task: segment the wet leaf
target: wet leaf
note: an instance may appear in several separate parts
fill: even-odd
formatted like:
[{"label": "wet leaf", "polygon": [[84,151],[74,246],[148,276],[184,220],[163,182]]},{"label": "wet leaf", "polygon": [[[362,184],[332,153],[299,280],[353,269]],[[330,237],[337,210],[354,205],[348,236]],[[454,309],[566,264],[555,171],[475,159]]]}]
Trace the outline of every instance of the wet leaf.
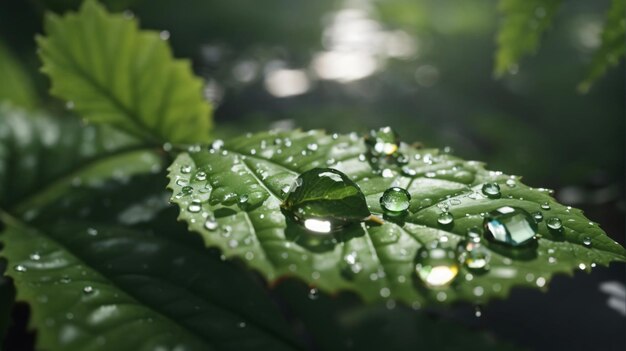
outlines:
[{"label": "wet leaf", "polygon": [[[269,132],[239,137],[225,142],[217,141],[200,151],[181,154],[169,168],[172,200],[180,206],[180,218],[186,222],[191,230],[201,234],[207,246],[220,248],[226,257],[241,259],[272,281],[284,276],[297,276],[309,284],[328,292],[354,290],[367,301],[394,299],[416,306],[437,302],[468,301],[481,303],[493,298],[504,298],[514,286],[546,287],[554,273],[570,273],[575,269],[584,269],[626,259],[625,250],[578,210],[558,204],[547,189],[529,187],[521,183],[519,178],[488,170],[480,162],[463,160],[435,149],[417,149],[402,143],[399,150],[405,162],[398,164],[395,159],[382,165],[366,158],[367,144],[355,134],[330,136],[318,131],[297,132]],[[313,235],[308,237],[300,231],[293,232],[281,209],[286,197],[286,191],[303,172],[318,167],[330,167],[346,174],[364,193],[369,209],[375,215],[383,217],[380,199],[385,190],[395,186],[407,189],[411,196],[409,211],[405,217],[386,219],[383,224],[364,222],[327,236]],[[453,260],[448,270],[438,269],[452,279],[439,288],[428,288],[417,278],[415,261],[418,250],[437,245],[455,250],[458,243],[469,239],[468,230],[478,227],[481,233],[485,216],[497,209],[504,215],[501,222],[514,228],[531,216],[508,218],[516,211],[526,213],[542,212],[544,218],[557,217],[562,221],[562,230],[557,231],[547,228],[545,219],[537,224],[538,237],[517,248],[482,239],[481,244],[490,256],[488,270],[478,271]],[[249,206],[239,206],[238,199],[248,196]],[[483,187],[494,182],[500,190],[496,193],[493,186]],[[499,223],[492,223],[490,228],[497,228]],[[315,143],[314,151],[308,146]],[[442,283],[435,279],[430,283]]]},{"label": "wet leaf", "polygon": [[561,3],[561,0],[500,0],[498,6],[500,11],[504,16],[497,35],[497,43],[498,47],[495,57],[495,66],[494,71],[497,76],[501,76],[508,71],[515,72],[518,68],[519,62],[522,57],[536,52],[539,47],[542,35],[549,27]]},{"label": "wet leaf", "polygon": [[51,93],[64,100],[87,120],[99,123],[107,123],[149,141],[161,143],[165,141],[188,143],[206,141],[211,126],[210,105],[202,97],[202,81],[193,76],[189,61],[173,59],[171,51],[165,39],[170,34],[151,31],[140,31],[136,20],[127,18],[120,14],[110,14],[94,0],[84,1],[79,13],[71,13],[61,17],[50,13],[46,18],[45,27],[46,36],[37,37],[41,58],[44,64],[42,69],[52,80]]}]

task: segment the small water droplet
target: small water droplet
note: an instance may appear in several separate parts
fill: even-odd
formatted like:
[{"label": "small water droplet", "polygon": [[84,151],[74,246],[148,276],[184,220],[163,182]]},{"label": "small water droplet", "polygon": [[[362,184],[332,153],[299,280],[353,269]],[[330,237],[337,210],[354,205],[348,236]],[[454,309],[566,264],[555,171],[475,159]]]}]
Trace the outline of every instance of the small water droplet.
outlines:
[{"label": "small water droplet", "polygon": [[559,231],[562,230],[563,226],[562,227],[562,222],[559,218],[555,217],[551,217],[546,220],[546,224],[548,228],[555,231]]},{"label": "small water droplet", "polygon": [[196,173],[195,177],[197,181],[202,181],[206,180],[207,176],[207,174],[205,172],[201,171],[197,173]]},{"label": "small water droplet", "polygon": [[213,218],[207,218],[204,224],[204,228],[210,231],[214,231],[218,228],[218,224],[216,220]]},{"label": "small water droplet", "polygon": [[94,292],[94,288],[91,286],[86,286],[81,290],[86,294],[90,294]]},{"label": "small water droplet", "polygon": [[486,196],[492,198],[496,198],[501,196],[500,190],[500,186],[496,183],[494,182],[490,182],[492,183],[485,183],[482,187],[482,193]]},{"label": "small water droplet", "polygon": [[583,245],[587,247],[591,247],[592,243],[592,241],[590,237],[584,237],[583,240]]},{"label": "small water droplet", "polygon": [[516,183],[514,179],[509,179],[506,181],[506,185],[509,187],[515,187],[516,185]]},{"label": "small water droplet", "polygon": [[491,254],[489,250],[481,244],[480,240],[476,241],[469,240],[459,243],[459,261],[465,265],[468,269],[476,271],[484,271],[488,269],[488,265],[491,258]]},{"label": "small water droplet", "polygon": [[165,30],[159,33],[159,36],[161,40],[168,40],[170,37],[170,32]]},{"label": "small water droplet", "polygon": [[396,216],[400,215],[405,214],[409,207],[410,203],[411,196],[405,189],[398,187],[393,187],[386,190],[381,197],[380,202],[381,206],[387,215]]},{"label": "small water droplet", "polygon": [[307,149],[311,151],[317,151],[319,147],[319,145],[315,143],[311,143],[307,145]]},{"label": "small water droplet", "polygon": [[538,223],[542,221],[543,220],[543,216],[542,212],[538,211],[536,211],[531,214],[536,223]]},{"label": "small water droplet", "polygon": [[309,299],[313,300],[317,300],[319,297],[319,290],[316,288],[312,288],[309,290],[308,297]]},{"label": "small water droplet", "polygon": [[389,156],[395,154],[399,147],[399,138],[396,132],[392,128],[388,127],[384,127],[377,130],[371,130],[369,134],[365,139],[366,144],[371,155],[376,156]]},{"label": "small water droplet", "polygon": [[482,315],[482,310],[480,306],[476,306],[474,311],[474,315],[476,318],[480,318]]},{"label": "small water droplet", "polygon": [[186,174],[190,173],[192,168],[190,165],[183,165],[182,167],[181,165],[180,171],[181,173]]},{"label": "small water droplet", "polygon": [[551,208],[549,203],[548,202],[544,202],[540,205],[542,209],[546,210],[550,210]]},{"label": "small water droplet", "polygon": [[199,200],[193,200],[189,205],[187,208],[188,211],[192,213],[196,213],[200,212],[202,208],[201,203]]},{"label": "small water droplet", "polygon": [[453,215],[449,212],[442,212],[438,217],[437,221],[440,225],[445,226],[449,225],[453,223],[454,219]]},{"label": "small water droplet", "polygon": [[27,270],[27,268],[25,266],[21,265],[16,265],[15,267],[14,265],[14,270],[18,272],[26,272]]}]

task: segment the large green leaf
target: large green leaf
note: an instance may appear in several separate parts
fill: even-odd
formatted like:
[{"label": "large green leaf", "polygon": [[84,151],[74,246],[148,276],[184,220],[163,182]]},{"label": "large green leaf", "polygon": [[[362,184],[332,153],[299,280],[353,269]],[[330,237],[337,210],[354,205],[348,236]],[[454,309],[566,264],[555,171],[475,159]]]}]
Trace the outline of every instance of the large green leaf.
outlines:
[{"label": "large green leaf", "polygon": [[602,33],[602,43],[599,49],[595,53],[589,71],[585,80],[579,84],[578,89],[582,92],[587,92],[595,80],[604,75],[607,69],[618,64],[626,51],[626,21],[623,16],[626,11],[626,0],[613,0],[607,16],[607,20]]},{"label": "large green leaf", "polygon": [[[187,350],[231,350],[254,349],[289,350],[296,349],[272,304],[268,304],[264,291],[232,267],[224,267],[219,257],[181,244],[177,233],[155,233],[135,231],[113,226],[91,223],[64,222],[57,225],[47,225],[41,230],[27,228],[7,216],[2,216],[9,227],[1,236],[4,247],[2,254],[12,265],[8,272],[15,282],[18,300],[25,301],[31,305],[32,313],[31,323],[38,328],[38,346],[53,350],[98,350],[103,349],[136,350],[174,349]],[[278,324],[283,326],[283,330],[273,327]]]},{"label": "large green leaf", "polygon": [[[304,132],[270,132],[244,136],[227,141],[215,141],[212,148],[180,155],[170,168],[170,188],[173,192],[172,201],[181,206],[180,218],[188,223],[190,229],[201,234],[207,246],[219,247],[226,257],[241,258],[271,281],[284,276],[296,276],[325,291],[354,290],[366,300],[395,299],[417,306],[436,300],[443,301],[467,300],[480,303],[494,297],[505,297],[513,286],[545,287],[554,273],[571,273],[573,269],[583,269],[617,260],[626,261],[626,251],[578,210],[558,204],[547,189],[527,187],[518,178],[486,170],[480,162],[462,160],[434,149],[417,149],[402,143],[400,151],[409,160],[403,171],[394,165],[382,172],[367,162],[365,142],[355,134],[330,136],[318,131]],[[280,208],[287,190],[299,174],[314,167],[331,167],[345,173],[361,187],[372,214],[382,214],[379,200],[383,192],[391,186],[406,187],[412,196],[410,212],[403,220],[387,220],[384,224],[368,223],[349,227],[337,235],[321,240],[315,235],[307,236],[298,231],[292,231]],[[537,246],[526,250],[508,249],[495,244],[488,246],[491,257],[490,270],[482,275],[463,267],[451,287],[440,289],[427,289],[415,279],[414,261],[418,249],[446,237],[449,247],[464,239],[469,228],[482,225],[484,214],[503,206],[514,206],[530,212],[542,211],[545,218],[556,217],[563,222],[563,230],[559,233],[548,230],[545,220],[539,223]],[[481,186],[487,182],[498,182],[502,190],[499,198],[488,198],[481,193]],[[439,216],[446,208],[454,218],[452,225],[443,226],[438,223]],[[549,210],[540,208],[545,202],[550,206]]]},{"label": "large green leaf", "polygon": [[535,53],[539,46],[542,34],[550,25],[560,5],[561,0],[500,0],[498,6],[504,17],[497,35],[497,43],[498,47],[495,57],[495,65],[494,70],[496,75],[500,76],[510,70],[514,72],[521,58],[526,55]]},{"label": "large green leaf", "polygon": [[37,96],[29,76],[17,59],[4,44],[0,41],[0,77],[3,77],[0,81],[0,101],[9,101],[18,106],[30,108],[37,104]]},{"label": "large green leaf", "polygon": [[202,81],[194,77],[189,62],[184,60],[175,60],[167,43],[157,31],[139,31],[136,20],[109,13],[93,0],[86,0],[78,12],[59,17],[53,14],[47,16],[45,26],[46,35],[37,38],[43,64],[43,71],[48,74],[52,82],[51,94],[66,100],[88,121],[107,123],[150,141],[188,143],[206,141],[211,124],[209,103],[202,98]]}]

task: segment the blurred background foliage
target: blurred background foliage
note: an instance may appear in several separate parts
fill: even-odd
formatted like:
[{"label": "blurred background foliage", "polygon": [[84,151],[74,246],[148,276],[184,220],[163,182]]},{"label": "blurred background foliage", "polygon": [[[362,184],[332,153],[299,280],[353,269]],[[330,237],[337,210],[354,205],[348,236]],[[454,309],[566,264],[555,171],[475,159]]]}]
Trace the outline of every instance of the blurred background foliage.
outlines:
[{"label": "blurred background foliage", "polygon": [[[601,206],[595,219],[607,225],[609,233],[624,233],[624,172],[625,90],[623,82],[624,21],[624,0],[585,1],[455,0],[323,0],[315,1],[269,0],[260,4],[251,0],[216,1],[108,0],[106,6],[139,18],[143,27],[167,32],[176,56],[191,58],[196,72],[206,80],[205,96],[215,104],[216,135],[221,137],[274,127],[321,128],[336,132],[361,131],[387,124],[397,129],[406,142],[418,141],[429,146],[449,146],[461,157],[486,161],[490,166],[511,174],[524,174],[526,183],[556,188],[560,201],[593,211]],[[62,12],[79,7],[81,0],[7,0],[0,3],[0,74],[0,98],[31,108],[40,100],[46,109],[64,109],[63,105],[45,95],[49,84],[37,71],[40,65],[35,53],[34,35],[42,31],[42,16],[46,10]],[[587,94],[579,93],[576,87],[588,77],[598,78]],[[608,65],[618,65],[600,77]],[[605,22],[613,26],[603,33]]]},{"label": "blurred background foliage", "polygon": [[[624,198],[625,136],[624,33],[624,0],[471,0],[313,0],[238,0],[220,1],[190,0],[106,0],[107,7],[139,18],[143,28],[159,30],[169,39],[176,56],[191,58],[196,73],[206,80],[205,96],[215,105],[216,138],[271,128],[320,128],[335,132],[364,131],[387,124],[395,128],[406,142],[419,142],[432,147],[450,146],[458,156],[487,162],[491,168],[522,175],[528,185],[554,188],[559,201],[584,209],[589,218],[602,224],[609,235],[624,245],[626,204]],[[502,335],[520,340],[530,333],[534,338],[527,345],[550,347],[582,346],[574,336],[592,332],[595,349],[609,349],[620,341],[610,336],[626,319],[606,308],[605,297],[596,290],[600,280],[623,280],[624,265],[571,281],[555,282],[547,298],[536,292],[514,294],[508,302],[494,302],[482,320]],[[4,0],[0,2],[0,99],[31,109],[43,109],[62,116],[68,113],[62,102],[48,97],[49,82],[40,74],[34,36],[41,33],[44,11],[64,12],[78,7],[80,0]],[[548,312],[554,326],[568,320],[562,328],[545,328],[529,305]],[[560,302],[581,297],[571,291],[585,291],[596,300],[572,310],[577,301]],[[506,315],[522,316],[525,322],[523,330],[517,330],[518,321],[508,322]],[[13,290],[0,289],[0,293],[13,294]]]}]

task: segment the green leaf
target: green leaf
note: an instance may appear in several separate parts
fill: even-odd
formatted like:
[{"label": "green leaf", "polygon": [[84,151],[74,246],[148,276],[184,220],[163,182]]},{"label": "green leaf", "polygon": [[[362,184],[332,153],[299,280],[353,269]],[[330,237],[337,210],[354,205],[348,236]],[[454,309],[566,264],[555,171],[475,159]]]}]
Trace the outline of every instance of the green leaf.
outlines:
[{"label": "green leaf", "polygon": [[[367,302],[390,298],[418,306],[432,302],[464,300],[481,303],[491,298],[505,297],[513,286],[545,287],[554,273],[570,273],[574,270],[626,260],[626,251],[578,210],[558,204],[547,189],[527,187],[517,178],[486,170],[480,162],[463,160],[435,149],[417,149],[402,143],[400,150],[408,162],[402,169],[394,164],[381,173],[366,160],[367,146],[356,134],[330,136],[318,131],[304,132],[272,132],[236,137],[224,143],[216,141],[213,148],[179,155],[170,168],[170,188],[173,192],[172,201],[181,206],[180,219],[185,220],[191,230],[201,234],[207,246],[220,248],[227,258],[241,258],[271,281],[287,276],[295,276],[327,292],[350,290],[358,292]],[[412,196],[409,214],[400,220],[386,220],[384,224],[368,223],[349,227],[337,234],[320,239],[319,235],[307,236],[292,232],[280,208],[286,194],[281,190],[289,187],[300,174],[315,167],[331,167],[344,173],[358,185],[365,195],[370,211],[377,216],[382,214],[379,200],[383,192],[391,186],[406,188]],[[414,261],[418,250],[445,237],[448,245],[453,247],[466,237],[468,229],[483,225],[483,215],[504,206],[513,206],[530,212],[542,211],[544,218],[558,217],[565,228],[559,233],[549,230],[543,220],[538,226],[539,239],[530,250],[511,249],[487,242],[487,248],[491,258],[490,269],[481,274],[462,266],[454,282],[447,288],[427,289],[416,278]],[[499,199],[482,196],[482,185],[487,182],[497,182],[502,190]],[[250,194],[261,200],[253,206],[237,206],[238,200]],[[447,207],[454,223],[444,226],[437,221]],[[540,208],[546,202],[550,210]],[[585,245],[587,238],[592,242],[589,247]],[[313,152],[309,144],[316,144]]]},{"label": "green leaf", "polygon": [[31,80],[27,73],[17,59],[4,44],[0,41],[0,77],[3,77],[0,81],[0,101],[8,101],[19,107],[31,108],[37,105],[37,96]]},{"label": "green leaf", "polygon": [[61,17],[50,13],[45,19],[45,35],[37,38],[44,71],[52,81],[51,93],[67,101],[87,120],[99,123],[107,123],[151,142],[164,142],[189,143],[206,141],[211,126],[210,105],[202,97],[202,81],[193,76],[189,61],[173,59],[171,51],[166,41],[161,38],[158,32],[139,30],[136,20],[109,13],[94,0],[86,0],[78,13],[71,13]]},{"label": "green leaf", "polygon": [[103,349],[136,350],[172,349],[193,350],[232,350],[255,349],[290,350],[299,349],[291,338],[288,329],[261,287],[230,266],[220,261],[219,257],[181,243],[179,239],[181,232],[144,232],[90,222],[86,223],[67,221],[54,225],[47,224],[42,231],[27,227],[3,214],[2,219],[10,226],[0,237],[5,245],[2,254],[12,265],[8,272],[17,286],[17,300],[29,302],[32,312],[31,323],[38,328],[37,341],[38,347],[53,350],[94,350]]},{"label": "green leaf", "polygon": [[607,16],[607,20],[602,33],[602,42],[600,48],[595,52],[590,68],[584,81],[579,84],[578,89],[581,92],[587,92],[591,87],[594,81],[604,75],[607,70],[612,66],[616,66],[624,55],[626,51],[626,47],[624,44],[626,41],[626,19],[623,18],[626,11],[626,1],[622,0],[613,0]]},{"label": "green leaf", "polygon": [[497,43],[498,47],[495,57],[495,67],[494,69],[496,76],[501,76],[508,71],[515,71],[521,58],[526,55],[535,53],[538,49],[543,32],[547,30],[551,23],[560,5],[561,0],[500,0],[498,7],[503,16],[502,22],[497,37]]},{"label": "green leaf", "polygon": [[85,126],[76,118],[53,118],[40,114],[30,113],[4,105],[0,105],[0,208],[30,219],[38,215],[38,209],[45,204],[67,195],[70,190],[76,190],[80,186],[84,187],[97,186],[109,178],[126,179],[134,174],[152,172],[161,170],[162,160],[152,149],[121,133],[106,127],[89,125]]}]

